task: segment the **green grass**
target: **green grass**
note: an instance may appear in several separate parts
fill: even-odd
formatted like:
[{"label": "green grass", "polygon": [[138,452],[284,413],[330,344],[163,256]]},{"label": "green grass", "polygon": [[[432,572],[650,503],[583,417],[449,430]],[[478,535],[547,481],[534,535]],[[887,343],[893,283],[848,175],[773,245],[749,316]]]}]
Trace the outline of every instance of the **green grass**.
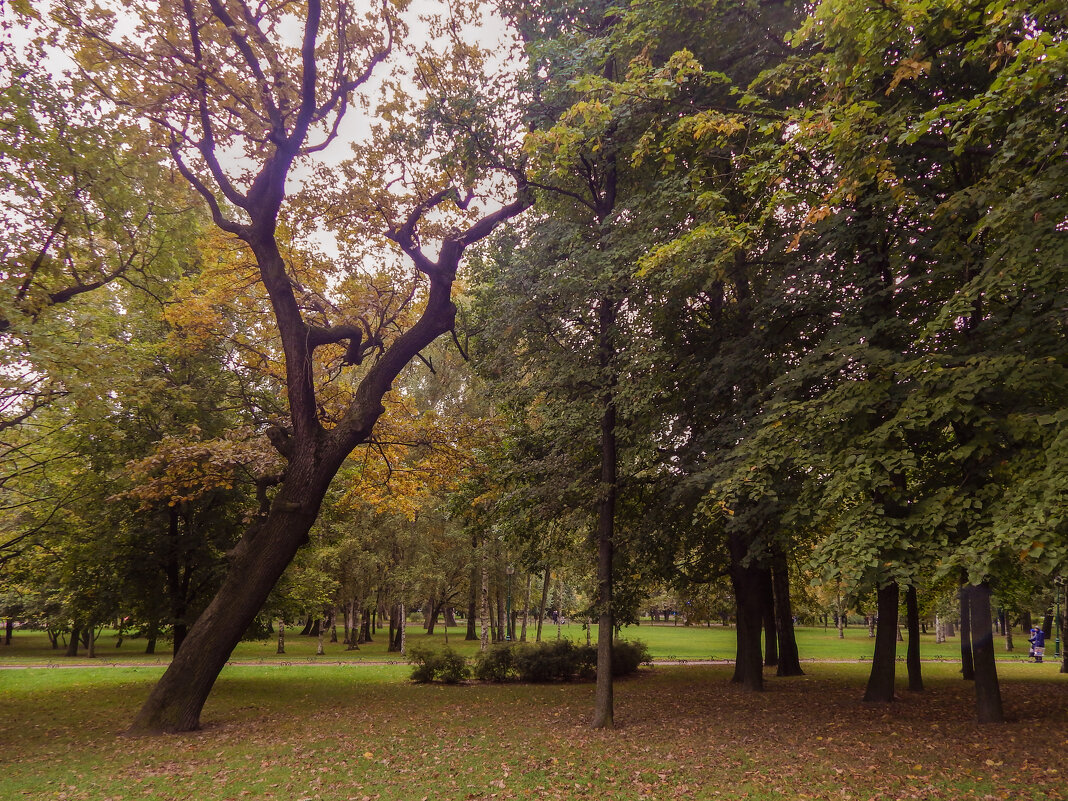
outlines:
[{"label": "green grass", "polygon": [[120,734],[160,672],[161,667],[0,670],[0,738],[5,768],[0,773],[0,799],[91,801],[139,799],[225,801],[239,799],[399,801],[481,799],[776,799],[1067,799],[1068,683],[1061,675],[1020,664],[999,665],[1009,723],[982,727],[973,724],[971,686],[957,678],[953,664],[925,664],[927,693],[905,693],[892,705],[860,704],[867,666],[848,663],[809,664],[804,678],[768,680],[768,692],[752,695],[729,683],[729,666],[660,666],[616,685],[616,731],[602,732],[587,728],[593,693],[591,684],[416,686],[405,681],[406,666],[298,665],[226,667],[204,712],[204,730],[186,735],[130,740]]},{"label": "green grass", "polygon": [[[733,660],[735,655],[735,631],[728,627],[680,626],[645,623],[623,628],[622,637],[646,641],[655,660]],[[286,636],[286,655],[278,655],[276,637],[240,643],[231,658],[233,662],[272,663],[405,662],[400,654],[387,652],[386,633],[380,633],[374,642],[350,651],[341,643],[325,643],[325,656],[315,656],[317,640],[290,629]],[[801,659],[869,661],[875,646],[865,627],[851,626],[845,630],[845,639],[839,639],[835,628],[797,627],[797,637]],[[78,658],[66,658],[61,650],[52,650],[44,633],[17,630],[11,647],[0,646],[0,664],[92,664],[82,649]],[[160,640],[157,655],[144,655],[145,640],[127,638],[120,649],[115,647],[116,636],[108,631],[97,640],[97,658],[99,662],[126,664],[164,664],[170,660],[170,643]],[[958,637],[941,644],[935,644],[933,634],[922,635],[921,653],[924,659],[957,661],[960,657]],[[426,635],[418,623],[409,623],[407,637],[409,643],[442,647],[446,637],[440,628],[433,636]],[[1027,657],[1027,638],[1019,634],[1015,637],[1016,651],[1005,653],[1003,637],[994,638],[997,658],[1024,661]],[[464,640],[465,629],[452,629],[449,634],[449,646],[471,657],[478,651],[479,642]],[[562,626],[561,636],[585,642],[586,632],[580,623]],[[550,639],[557,637],[556,626],[549,624],[543,630],[543,638]],[[905,643],[899,643],[899,657],[905,657]],[[534,628],[528,628],[528,640],[534,640]],[[1052,642],[1047,650],[1052,661]],[[596,628],[591,639],[596,641]]]}]

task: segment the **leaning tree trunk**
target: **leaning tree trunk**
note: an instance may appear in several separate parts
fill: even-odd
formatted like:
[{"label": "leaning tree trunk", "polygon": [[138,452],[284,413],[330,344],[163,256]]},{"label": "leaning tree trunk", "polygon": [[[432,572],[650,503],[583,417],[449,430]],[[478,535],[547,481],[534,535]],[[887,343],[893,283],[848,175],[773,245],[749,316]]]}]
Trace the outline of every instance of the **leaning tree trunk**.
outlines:
[{"label": "leaning tree trunk", "polygon": [[910,585],[906,591],[906,623],[908,634],[907,654],[906,658],[908,677],[908,690],[921,693],[924,689],[922,675],[920,647],[920,631],[917,596],[915,585]]},{"label": "leaning tree trunk", "polygon": [[230,565],[221,587],[188,633],[182,646],[134,719],[130,732],[136,734],[197,730],[202,708],[216,679],[243,635],[262,607],[273,587],[307,537],[336,466],[324,469],[321,460],[310,454],[297,454],[291,459],[288,474],[266,517],[254,523],[229,555]]},{"label": "leaning tree trunk", "polygon": [[1003,708],[995,660],[990,601],[991,591],[986,581],[970,588],[969,599],[972,648],[974,660],[974,671],[977,717],[979,723],[997,723],[1004,722]]},{"label": "leaning tree trunk", "polygon": [[973,589],[967,581],[966,576],[962,576],[962,581],[959,592],[960,606],[960,643],[962,667],[961,671],[963,680],[974,680],[975,674],[972,645],[971,625],[971,609],[970,596]]},{"label": "leaning tree trunk", "polygon": [[875,649],[869,680],[863,700],[866,702],[887,703],[894,699],[894,690],[899,594],[897,582],[891,582],[878,590],[877,625]]},{"label": "leaning tree trunk", "polygon": [[772,577],[774,589],[776,612],[776,627],[778,639],[778,657],[777,676],[784,677],[804,675],[800,662],[793,621],[792,606],[790,595],[790,586],[786,555],[781,552],[776,552],[773,557],[772,566]]}]

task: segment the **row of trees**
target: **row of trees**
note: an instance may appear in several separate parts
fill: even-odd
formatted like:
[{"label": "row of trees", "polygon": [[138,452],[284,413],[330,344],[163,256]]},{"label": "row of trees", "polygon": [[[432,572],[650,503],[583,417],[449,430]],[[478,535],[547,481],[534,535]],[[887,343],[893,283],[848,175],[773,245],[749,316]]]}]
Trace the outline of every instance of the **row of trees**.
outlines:
[{"label": "row of trees", "polygon": [[[960,589],[982,720],[1000,720],[989,598],[1021,614],[1039,610],[1029,591],[1065,569],[1065,271],[1065,21],[1055,4],[1012,2],[775,2],[497,3],[517,42],[510,61],[476,45],[477,2],[419,22],[427,42],[409,40],[404,4],[384,3],[368,14],[324,0],[268,7],[235,0],[140,6],[123,15],[70,1],[47,20],[21,5],[8,12],[4,67],[4,227],[0,338],[4,591],[89,629],[122,608],[152,632],[172,627],[177,656],[137,718],[134,731],[190,730],[228,653],[261,613],[284,618],[340,607],[357,628],[382,593],[398,622],[412,598],[487,608],[492,563],[542,578],[542,609],[555,554],[574,565],[586,541],[598,555],[589,594],[600,630],[595,726],[612,726],[611,631],[634,616],[653,585],[692,594],[727,578],[738,632],[737,682],[758,691],[773,642],[782,674],[798,673],[791,595],[816,583],[839,618],[858,596],[878,597],[879,640],[867,700],[891,700],[898,610],[903,590],[914,643],[922,604]],[[53,77],[44,65],[60,51],[73,61],[65,78]],[[360,103],[376,111],[359,129],[344,127]],[[341,137],[353,142],[348,160],[336,155]]]}]

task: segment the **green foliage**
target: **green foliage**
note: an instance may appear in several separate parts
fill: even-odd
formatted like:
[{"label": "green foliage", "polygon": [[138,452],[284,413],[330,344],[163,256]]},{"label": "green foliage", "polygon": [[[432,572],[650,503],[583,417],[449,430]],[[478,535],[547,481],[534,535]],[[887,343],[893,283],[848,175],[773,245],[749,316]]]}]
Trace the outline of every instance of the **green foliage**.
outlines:
[{"label": "green foliage", "polygon": [[471,672],[465,657],[447,646],[440,650],[416,646],[407,648],[407,657],[409,662],[414,665],[410,678],[417,683],[426,683],[437,681],[448,684],[456,684],[468,678]]},{"label": "green foliage", "polygon": [[652,658],[649,648],[643,640],[631,640],[617,639],[613,641],[612,670],[614,676],[624,676],[636,673],[641,664],[651,664]]},{"label": "green foliage", "polygon": [[485,651],[476,654],[473,672],[475,677],[481,681],[502,682],[514,677],[516,673],[514,647],[510,644],[495,644]]}]

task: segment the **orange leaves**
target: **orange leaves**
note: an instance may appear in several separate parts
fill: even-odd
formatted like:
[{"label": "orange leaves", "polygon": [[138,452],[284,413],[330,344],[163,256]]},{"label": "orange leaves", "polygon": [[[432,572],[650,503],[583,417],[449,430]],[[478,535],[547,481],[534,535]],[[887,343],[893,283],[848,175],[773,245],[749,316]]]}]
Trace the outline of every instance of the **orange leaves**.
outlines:
[{"label": "orange leaves", "polygon": [[230,489],[243,478],[251,478],[278,470],[281,465],[278,455],[264,437],[256,435],[248,428],[236,428],[220,438],[208,440],[201,439],[201,430],[195,425],[190,427],[185,436],[168,436],[159,441],[150,456],[127,463],[127,470],[135,485],[122,494],[140,501],[142,508],[150,508],[162,503],[171,506],[194,500],[212,491]]}]

